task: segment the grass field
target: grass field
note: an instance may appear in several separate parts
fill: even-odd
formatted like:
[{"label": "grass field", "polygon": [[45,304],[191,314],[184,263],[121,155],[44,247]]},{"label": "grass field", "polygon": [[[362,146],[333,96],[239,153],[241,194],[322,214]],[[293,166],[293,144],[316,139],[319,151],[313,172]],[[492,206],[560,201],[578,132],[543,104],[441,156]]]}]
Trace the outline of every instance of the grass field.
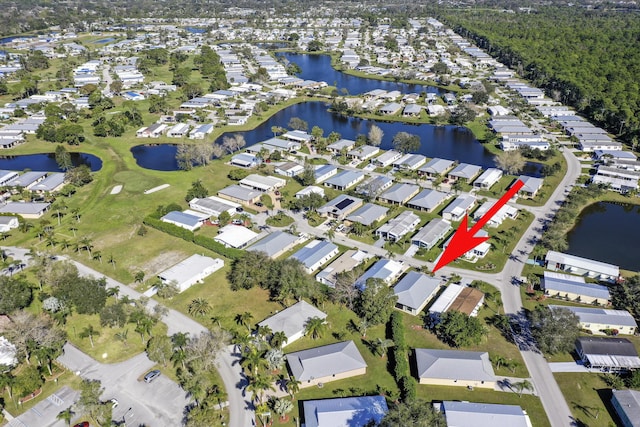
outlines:
[{"label": "grass field", "polygon": [[573,415],[580,424],[591,427],[607,427],[615,425],[620,425],[614,410],[610,402],[612,394],[610,389],[602,379],[601,374],[595,373],[555,373],[554,376],[567,401],[567,403]]}]

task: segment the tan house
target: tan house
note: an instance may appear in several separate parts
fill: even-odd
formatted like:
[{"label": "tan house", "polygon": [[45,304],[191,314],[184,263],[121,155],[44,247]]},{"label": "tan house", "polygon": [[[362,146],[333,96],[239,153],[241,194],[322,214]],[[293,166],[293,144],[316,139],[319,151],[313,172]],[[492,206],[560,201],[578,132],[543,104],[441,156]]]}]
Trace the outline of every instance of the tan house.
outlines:
[{"label": "tan house", "polygon": [[579,323],[581,328],[595,335],[605,335],[607,331],[617,331],[616,334],[633,335],[637,329],[637,323],[631,314],[625,310],[615,310],[593,307],[580,307],[568,306],[548,305],[552,309],[568,309],[579,317]]},{"label": "tan house", "polygon": [[487,352],[480,352],[426,349],[416,348],[415,353],[417,370],[420,384],[447,386],[457,386],[494,389],[497,381]]},{"label": "tan house", "polygon": [[302,388],[315,385],[320,386],[325,383],[328,382],[366,374],[367,365],[362,357],[353,341],[347,341],[309,349],[287,354],[286,356],[287,362],[291,375],[301,382],[300,387]]}]

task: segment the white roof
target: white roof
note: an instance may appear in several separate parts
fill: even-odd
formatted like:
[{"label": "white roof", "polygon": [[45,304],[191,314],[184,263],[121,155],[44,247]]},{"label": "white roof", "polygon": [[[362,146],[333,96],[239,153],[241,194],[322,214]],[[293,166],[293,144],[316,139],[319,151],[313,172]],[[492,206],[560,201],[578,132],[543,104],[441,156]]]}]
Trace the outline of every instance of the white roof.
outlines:
[{"label": "white roof", "polygon": [[611,277],[615,277],[619,276],[619,267],[615,265],[610,264],[568,254],[554,251],[549,251],[546,256],[547,263],[556,263],[598,273]]},{"label": "white roof", "polygon": [[200,275],[203,271],[216,266],[224,262],[220,259],[216,258],[216,259],[196,254],[195,254],[190,257],[169,268],[158,275],[160,278],[169,283],[173,281],[177,283],[188,282],[190,278]]},{"label": "white roof", "polygon": [[326,320],[327,314],[303,300],[295,304],[260,322],[258,326],[268,326],[274,332],[284,332],[288,339],[304,331],[307,321],[312,318],[317,317]]},{"label": "white roof", "polygon": [[492,381],[496,380],[494,372],[487,352],[462,351],[454,350],[436,350],[432,349],[416,348],[415,353],[418,377],[422,378],[460,380]]},{"label": "white roof", "polygon": [[394,288],[394,293],[398,298],[398,303],[416,310],[440,288],[440,280],[411,270]]},{"label": "white roof", "polygon": [[615,310],[592,307],[577,307],[569,306],[549,305],[550,308],[559,308],[568,309],[579,317],[581,323],[589,323],[610,325],[617,326],[622,326],[637,327],[636,322],[631,314],[625,310]]},{"label": "white roof", "polygon": [[15,346],[4,337],[0,335],[0,365],[10,366],[14,366],[17,364],[16,353],[17,351]]},{"label": "white roof", "polygon": [[256,238],[258,234],[243,226],[235,225],[230,224],[220,229],[219,234],[214,239],[215,241],[234,248],[241,248]]},{"label": "white roof", "polygon": [[451,283],[431,306],[428,311],[431,313],[441,313],[445,312],[466,286]]},{"label": "white roof", "polygon": [[257,188],[263,191],[269,191],[274,188],[283,187],[286,183],[285,179],[269,176],[265,176],[256,174],[252,174],[239,181],[239,184],[247,186],[253,188]]},{"label": "white roof", "polygon": [[451,401],[445,401],[440,405],[445,414],[447,426],[466,427],[530,427],[531,425],[529,418],[525,413],[520,406],[482,403]]}]

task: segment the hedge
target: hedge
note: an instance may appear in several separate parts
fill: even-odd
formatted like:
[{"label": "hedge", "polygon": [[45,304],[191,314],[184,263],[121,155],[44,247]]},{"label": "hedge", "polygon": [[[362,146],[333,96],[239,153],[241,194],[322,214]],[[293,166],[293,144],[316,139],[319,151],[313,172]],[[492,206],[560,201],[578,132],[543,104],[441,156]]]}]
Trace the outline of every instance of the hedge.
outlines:
[{"label": "hedge", "polygon": [[226,247],[222,244],[217,242],[211,238],[199,235],[195,235],[193,232],[169,223],[164,222],[150,215],[144,218],[143,223],[146,225],[168,234],[196,244],[212,251],[231,260],[235,260],[241,257],[245,253],[241,250]]},{"label": "hedge", "polygon": [[394,344],[391,354],[391,361],[393,364],[393,373],[397,384],[401,392],[402,400],[407,401],[415,399],[416,395],[416,380],[411,376],[408,355],[408,348],[407,348],[404,334],[405,332],[401,314],[395,310],[391,315],[388,329]]}]

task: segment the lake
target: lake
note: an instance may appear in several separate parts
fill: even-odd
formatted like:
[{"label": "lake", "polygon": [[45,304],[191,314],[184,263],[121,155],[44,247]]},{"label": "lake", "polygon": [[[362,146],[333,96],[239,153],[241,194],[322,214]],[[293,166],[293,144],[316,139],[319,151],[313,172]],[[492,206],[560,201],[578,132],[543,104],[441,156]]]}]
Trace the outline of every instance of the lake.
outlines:
[{"label": "lake", "polygon": [[418,85],[402,83],[365,78],[349,75],[334,69],[331,65],[331,57],[327,55],[319,55],[299,54],[287,52],[278,52],[275,56],[286,58],[289,62],[297,64],[303,71],[296,76],[306,80],[325,81],[330,85],[335,86],[339,89],[347,89],[349,94],[353,95],[365,93],[377,89],[381,89],[389,91],[397,90],[404,94],[425,92],[440,93],[439,89],[435,87],[427,85]]},{"label": "lake", "polygon": [[[54,153],[42,153],[38,154],[23,155],[7,156],[0,156],[0,170],[6,170],[21,171],[27,169],[34,171],[62,172],[56,162]],[[100,170],[102,166],[102,160],[98,157],[91,154],[74,152],[70,154],[72,162],[76,167],[82,164],[88,165],[92,172]]]},{"label": "lake", "polygon": [[581,212],[575,226],[568,234],[569,249],[565,252],[570,254],[617,265],[626,270],[640,271],[640,206],[625,204],[620,204],[604,202],[599,202],[589,206]]},{"label": "lake", "polygon": [[[421,139],[421,147],[419,153],[431,158],[436,157],[474,164],[487,168],[494,167],[493,155],[480,143],[476,140],[472,132],[466,128],[454,126],[437,126],[426,124],[415,125],[398,122],[383,122],[343,116],[327,111],[328,107],[324,102],[308,102],[293,105],[278,112],[253,130],[241,132],[229,132],[222,135],[216,142],[221,143],[224,136],[238,133],[244,136],[247,146],[260,142],[273,137],[272,126],[287,127],[289,120],[293,117],[301,118],[308,123],[309,130],[316,125],[322,128],[326,137],[332,130],[340,133],[343,138],[355,140],[360,133],[366,135],[373,124],[381,128],[384,133],[381,149],[391,149],[393,136],[401,131],[419,135]],[[151,146],[139,145],[131,150],[139,165],[146,168],[164,171],[176,170],[177,166],[173,158],[176,148],[170,145],[159,145]],[[528,162],[523,173],[532,176],[539,176],[540,163]]]}]

